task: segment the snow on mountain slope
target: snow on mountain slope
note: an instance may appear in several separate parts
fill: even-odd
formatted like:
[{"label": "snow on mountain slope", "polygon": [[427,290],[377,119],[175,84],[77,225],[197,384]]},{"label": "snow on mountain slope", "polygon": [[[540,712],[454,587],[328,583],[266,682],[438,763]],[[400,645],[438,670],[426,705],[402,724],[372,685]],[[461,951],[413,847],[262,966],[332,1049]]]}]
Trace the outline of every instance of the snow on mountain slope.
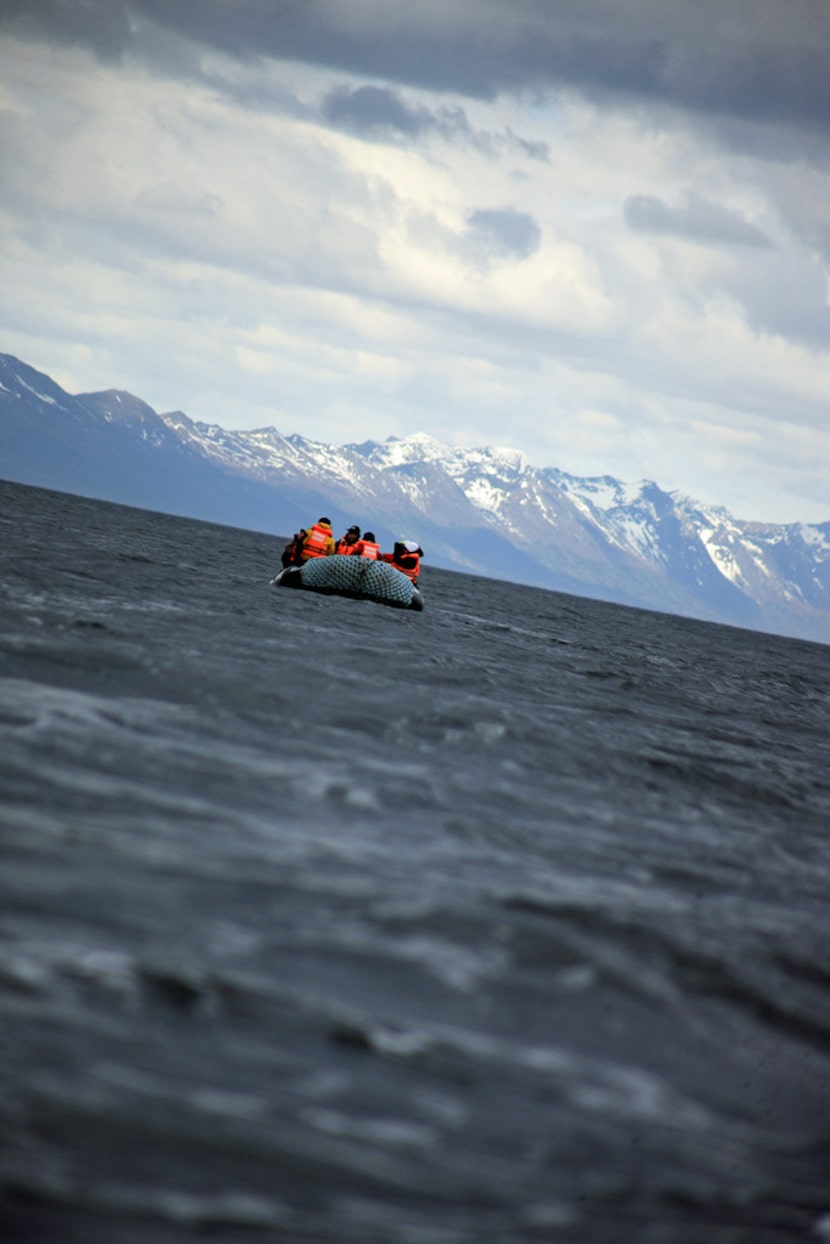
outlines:
[{"label": "snow on mountain slope", "polygon": [[160,418],[181,442],[213,461],[232,471],[262,476],[275,471],[303,474],[305,465],[302,454],[273,427],[251,431],[229,431],[219,425],[193,421],[181,411],[163,413]]},{"label": "snow on mountain slope", "polygon": [[380,469],[395,467],[439,459],[444,460],[451,451],[450,447],[423,433],[416,433],[404,438],[391,437],[380,444],[373,444],[370,452],[367,456],[372,465]]},{"label": "snow on mountain slope", "polygon": [[753,599],[768,607],[786,605],[830,608],[830,524],[812,525],[797,523],[783,526],[735,520],[723,507],[706,507],[679,493],[673,495],[678,509],[688,517],[713,563],[723,575]]},{"label": "snow on mountain slope", "polygon": [[413,466],[424,463],[437,463],[458,486],[475,507],[487,514],[497,515],[505,498],[515,486],[518,478],[528,466],[528,460],[519,451],[489,447],[469,449],[448,446],[422,433],[417,433],[404,439],[391,438],[382,444],[374,447],[369,457],[370,464],[381,470]]},{"label": "snow on mountain slope", "polygon": [[625,483],[609,476],[582,478],[572,476],[552,468],[546,473],[580,509],[588,521],[595,523],[604,533],[611,544],[657,566],[666,566],[671,556],[661,536],[661,524],[673,513],[672,499],[651,480],[642,480],[636,483]]},{"label": "snow on mountain slope", "polygon": [[177,444],[181,438],[167,430],[163,421],[148,404],[128,393],[114,390],[100,392],[80,394],[77,400],[88,410],[109,425],[133,432],[145,443],[158,447]]},{"label": "snow on mountain slope", "polygon": [[427,461],[446,472],[491,527],[550,568],[565,573],[596,574],[619,594],[649,595],[659,575],[668,601],[681,599],[685,593],[701,593],[714,608],[749,623],[755,605],[830,608],[828,539],[822,530],[800,523],[787,528],[737,521],[722,507],[704,506],[681,494],[664,492],[654,481],[623,482],[610,476],[579,478],[554,468],[538,470],[517,450],[490,447],[462,448],[448,446],[421,434],[373,446],[367,460],[384,471]]}]

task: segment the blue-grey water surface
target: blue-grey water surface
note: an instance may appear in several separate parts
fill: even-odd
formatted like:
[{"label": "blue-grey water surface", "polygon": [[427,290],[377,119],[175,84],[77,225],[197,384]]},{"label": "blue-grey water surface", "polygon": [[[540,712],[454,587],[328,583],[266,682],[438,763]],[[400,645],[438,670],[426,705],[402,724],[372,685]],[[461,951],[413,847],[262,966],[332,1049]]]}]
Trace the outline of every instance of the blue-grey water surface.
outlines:
[{"label": "blue-grey water surface", "polygon": [[424,568],[425,613],[269,587],[282,546],[276,538],[2,483],[0,493],[0,1235],[8,1244],[179,1244],[192,1240],[333,1244],[464,1244],[560,1241],[564,1244],[789,1244],[830,1238],[830,648]]}]

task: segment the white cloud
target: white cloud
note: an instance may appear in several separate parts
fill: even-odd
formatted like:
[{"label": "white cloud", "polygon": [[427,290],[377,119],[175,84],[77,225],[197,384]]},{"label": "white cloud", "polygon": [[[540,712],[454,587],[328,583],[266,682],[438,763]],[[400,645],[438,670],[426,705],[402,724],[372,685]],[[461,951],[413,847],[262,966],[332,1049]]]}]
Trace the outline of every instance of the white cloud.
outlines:
[{"label": "white cloud", "polygon": [[154,405],[240,428],[267,424],[334,442],[424,431],[462,443],[512,443],[536,461],[577,472],[651,478],[761,519],[830,519],[830,447],[825,429],[830,388],[828,167],[787,156],[787,177],[782,179],[778,138],[769,150],[729,152],[707,118],[634,100],[629,107],[567,89],[478,96],[344,75],[344,69],[199,53],[185,39],[168,49],[170,64],[188,65],[181,75],[145,59],[158,31],[140,56],[101,60],[78,47],[50,47],[5,36],[0,43],[4,87],[0,104],[4,181],[0,210],[0,276],[5,291],[2,346],[78,389],[126,387]]}]

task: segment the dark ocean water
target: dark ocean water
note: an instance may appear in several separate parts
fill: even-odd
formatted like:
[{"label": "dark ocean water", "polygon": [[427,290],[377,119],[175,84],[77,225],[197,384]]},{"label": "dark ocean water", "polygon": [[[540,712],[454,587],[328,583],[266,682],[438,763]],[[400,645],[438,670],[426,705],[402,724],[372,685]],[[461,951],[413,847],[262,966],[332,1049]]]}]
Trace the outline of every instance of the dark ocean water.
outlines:
[{"label": "dark ocean water", "polygon": [[270,587],[282,544],[272,537],[0,484],[0,1240],[67,1244],[173,1244],[193,1240],[333,1244],[456,1244],[561,1241],[570,1244],[787,1244],[830,1240],[830,648],[425,568],[423,614]]}]

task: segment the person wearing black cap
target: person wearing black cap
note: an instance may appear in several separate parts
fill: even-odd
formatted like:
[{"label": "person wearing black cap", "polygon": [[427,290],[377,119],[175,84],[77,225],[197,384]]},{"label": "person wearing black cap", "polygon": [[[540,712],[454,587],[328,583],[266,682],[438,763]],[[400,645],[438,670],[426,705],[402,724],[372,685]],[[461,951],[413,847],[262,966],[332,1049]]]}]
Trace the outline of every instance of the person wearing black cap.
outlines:
[{"label": "person wearing black cap", "polygon": [[353,555],[357,555],[372,560],[381,560],[380,547],[376,540],[374,533],[370,531],[366,531],[363,536],[350,551]]},{"label": "person wearing black cap", "polygon": [[336,544],[335,551],[338,554],[349,554],[353,551],[353,547],[357,544],[361,536],[360,526],[352,525],[348,530],[340,539]]}]

